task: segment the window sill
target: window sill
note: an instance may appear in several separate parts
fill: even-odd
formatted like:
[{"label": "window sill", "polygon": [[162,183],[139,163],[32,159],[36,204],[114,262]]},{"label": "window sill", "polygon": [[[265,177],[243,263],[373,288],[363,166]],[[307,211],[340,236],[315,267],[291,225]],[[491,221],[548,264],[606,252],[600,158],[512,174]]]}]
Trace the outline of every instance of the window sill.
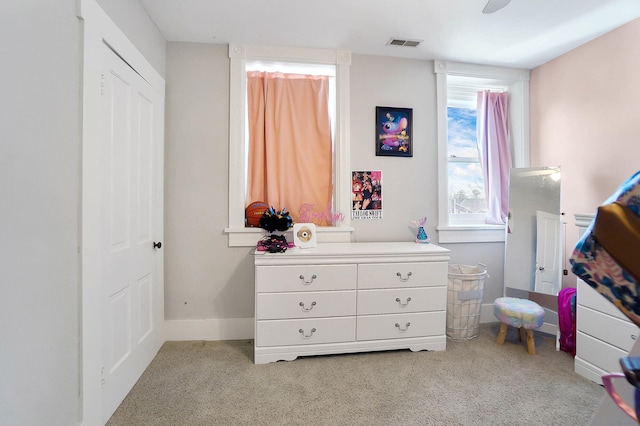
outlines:
[{"label": "window sill", "polygon": [[438,226],[436,229],[438,233],[438,243],[471,243],[494,242],[505,242],[505,225],[460,225],[456,226],[448,225],[446,226]]},{"label": "window sill", "polygon": [[[255,247],[257,243],[260,239],[269,234],[265,231],[258,228],[227,228],[223,231],[229,235],[229,247]],[[352,233],[354,229],[353,227],[316,227],[318,243],[327,242],[350,242]],[[290,230],[284,233],[288,242],[293,242],[293,232]]]}]

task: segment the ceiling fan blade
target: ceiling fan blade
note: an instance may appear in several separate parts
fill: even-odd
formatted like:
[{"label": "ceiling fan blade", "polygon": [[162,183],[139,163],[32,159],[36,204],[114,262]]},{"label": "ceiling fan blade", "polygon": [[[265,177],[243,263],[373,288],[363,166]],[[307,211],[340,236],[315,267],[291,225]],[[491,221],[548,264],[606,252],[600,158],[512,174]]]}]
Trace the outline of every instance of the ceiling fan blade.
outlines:
[{"label": "ceiling fan blade", "polygon": [[503,8],[509,4],[511,0],[488,0],[488,1],[483,10],[482,9],[482,13],[486,14],[490,14],[495,12]]}]

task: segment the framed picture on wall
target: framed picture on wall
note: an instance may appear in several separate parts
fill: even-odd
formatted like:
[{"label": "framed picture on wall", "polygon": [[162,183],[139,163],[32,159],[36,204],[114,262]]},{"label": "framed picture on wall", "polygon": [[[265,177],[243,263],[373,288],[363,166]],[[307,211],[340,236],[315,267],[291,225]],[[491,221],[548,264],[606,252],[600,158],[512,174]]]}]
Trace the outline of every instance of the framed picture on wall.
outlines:
[{"label": "framed picture on wall", "polygon": [[401,108],[376,106],[376,156],[412,157],[412,149],[413,145],[412,134],[412,108]]},{"label": "framed picture on wall", "polygon": [[352,171],[352,219],[382,219],[382,170],[367,170],[365,171]]}]

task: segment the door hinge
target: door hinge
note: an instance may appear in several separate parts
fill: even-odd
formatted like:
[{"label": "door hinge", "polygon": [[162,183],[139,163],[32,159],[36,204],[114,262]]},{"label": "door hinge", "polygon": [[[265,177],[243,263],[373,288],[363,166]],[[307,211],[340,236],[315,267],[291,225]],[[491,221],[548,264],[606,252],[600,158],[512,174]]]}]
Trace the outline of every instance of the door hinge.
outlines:
[{"label": "door hinge", "polygon": [[105,76],[103,73],[102,73],[101,72],[100,81],[101,79],[100,85],[100,89],[101,95],[104,95]]},{"label": "door hinge", "polygon": [[100,378],[101,386],[103,386],[104,388],[105,382],[105,368],[103,367],[101,367],[101,374],[100,372],[101,380]]}]

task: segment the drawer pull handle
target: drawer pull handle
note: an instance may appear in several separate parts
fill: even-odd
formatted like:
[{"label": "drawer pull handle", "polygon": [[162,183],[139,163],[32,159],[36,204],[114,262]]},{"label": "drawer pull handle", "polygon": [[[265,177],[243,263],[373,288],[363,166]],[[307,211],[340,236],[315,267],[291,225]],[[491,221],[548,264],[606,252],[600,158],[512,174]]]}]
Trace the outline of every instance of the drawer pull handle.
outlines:
[{"label": "drawer pull handle", "polygon": [[302,279],[303,284],[307,285],[312,283],[317,277],[314,273],[311,277],[311,278],[308,282],[305,278],[304,275],[300,275],[299,277],[301,281]]},{"label": "drawer pull handle", "polygon": [[316,332],[316,328],[312,328],[310,332],[310,334],[306,335],[303,329],[299,329],[299,333],[305,338],[310,338]]},{"label": "drawer pull handle", "polygon": [[636,340],[637,339],[637,335],[633,334],[631,334],[631,338],[632,340]]},{"label": "drawer pull handle", "polygon": [[411,297],[407,297],[406,302],[407,303],[402,303],[400,298],[396,298],[396,302],[400,305],[398,306],[404,307],[408,305],[411,300]]},{"label": "drawer pull handle", "polygon": [[316,303],[314,300],[311,304],[310,308],[306,308],[304,302],[300,302],[299,305],[300,306],[301,306],[303,311],[306,312],[307,312],[311,311],[316,304]]},{"label": "drawer pull handle", "polygon": [[406,278],[404,278],[400,272],[397,272],[396,276],[397,275],[399,277],[400,281],[404,282],[408,281],[412,274],[411,272],[408,272]]},{"label": "drawer pull handle", "polygon": [[403,332],[407,331],[410,325],[410,322],[407,322],[404,329],[401,327],[399,323],[396,323],[395,326],[396,327],[402,332]]}]

